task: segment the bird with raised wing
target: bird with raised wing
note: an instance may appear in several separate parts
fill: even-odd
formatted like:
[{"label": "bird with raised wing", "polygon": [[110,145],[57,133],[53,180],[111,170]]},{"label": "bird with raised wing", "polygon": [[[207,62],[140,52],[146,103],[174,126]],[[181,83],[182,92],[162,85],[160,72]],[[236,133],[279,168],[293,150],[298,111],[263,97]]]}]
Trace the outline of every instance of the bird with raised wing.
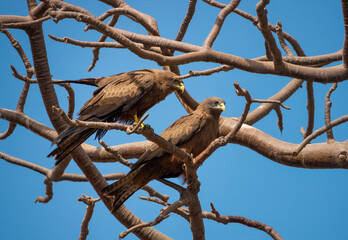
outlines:
[{"label": "bird with raised wing", "polygon": [[[211,97],[206,99],[199,105],[195,111],[178,119],[161,134],[164,139],[177,146],[184,151],[195,157],[208,147],[211,142],[217,137],[219,125],[219,119],[221,112],[225,110],[225,103],[222,99],[215,97]],[[156,179],[171,178],[182,176],[185,178],[184,174],[183,163],[180,159],[158,147],[155,143],[138,159],[128,174],[116,182],[104,188],[102,191],[105,194],[111,199],[113,206],[112,212],[115,212],[132,194],[152,180]]]},{"label": "bird with raised wing", "polygon": [[[93,97],[86,102],[79,112],[78,120],[86,121],[105,122],[116,122],[128,124],[136,123],[143,115],[148,110],[156,104],[165,99],[167,95],[176,90],[184,91],[184,86],[181,80],[175,78],[177,75],[169,71],[150,69],[145,69],[136,71],[126,72],[111,76],[93,79],[83,79],[75,81],[62,81],[59,83],[76,83],[97,86],[97,90],[93,92]],[[107,131],[102,129],[71,127],[73,126],[69,126],[53,141],[52,145],[57,143],[57,148],[52,151],[47,157],[55,156],[57,161],[56,165],[94,133],[96,132],[96,138],[100,139]]]}]

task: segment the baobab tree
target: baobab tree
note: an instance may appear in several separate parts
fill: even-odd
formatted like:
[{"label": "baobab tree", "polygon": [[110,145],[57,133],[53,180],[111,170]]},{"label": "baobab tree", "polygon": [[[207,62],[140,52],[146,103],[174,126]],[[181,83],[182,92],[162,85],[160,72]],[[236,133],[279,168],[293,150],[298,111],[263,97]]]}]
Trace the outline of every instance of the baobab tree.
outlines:
[{"label": "baobab tree", "polygon": [[[347,49],[348,1],[319,3],[315,1],[272,2],[264,0],[257,2],[234,0],[223,3],[214,1],[160,2],[133,3],[120,0],[104,0],[87,2],[50,0],[9,2],[0,9],[1,73],[2,79],[0,115],[1,121],[1,183],[3,194],[1,205],[6,219],[1,227],[6,239],[29,238],[72,239],[98,238],[131,237],[130,233],[141,239],[195,239],[214,238],[229,239],[235,237],[253,239],[327,238],[343,239],[348,234],[342,219],[348,213],[344,206],[348,147],[346,106],[348,70]],[[164,69],[175,73],[185,82],[186,92],[177,92],[151,109],[145,123],[150,124],[154,131],[134,125],[99,123],[98,128],[110,130],[101,143],[90,139],[56,167],[46,156],[51,151],[50,144],[69,124],[81,127],[92,127],[84,122],[76,122],[75,107],[79,109],[92,95],[94,87],[60,84],[59,80],[75,80],[85,78],[96,78],[133,70],[148,68]],[[154,142],[166,151],[182,159],[188,178],[185,184],[176,179],[153,181],[132,197],[116,213],[110,214],[112,206],[101,190],[124,175],[132,164]],[[157,136],[176,119],[194,110],[204,98],[216,96],[226,100],[226,110],[220,119],[219,136],[200,155],[193,157]],[[82,194],[79,200],[87,204],[86,214],[83,205],[74,201]]]}]

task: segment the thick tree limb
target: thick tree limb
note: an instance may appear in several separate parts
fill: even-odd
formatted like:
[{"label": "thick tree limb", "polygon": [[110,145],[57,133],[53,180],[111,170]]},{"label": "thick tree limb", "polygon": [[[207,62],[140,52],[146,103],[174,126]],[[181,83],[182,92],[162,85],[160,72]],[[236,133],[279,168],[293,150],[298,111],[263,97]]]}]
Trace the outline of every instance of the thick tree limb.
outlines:
[{"label": "thick tree limb", "polygon": [[[145,50],[141,49],[135,45],[133,41],[122,34],[124,31],[111,28],[89,16],[72,12],[61,12],[53,11],[49,13],[57,20],[60,20],[66,18],[73,18],[93,26],[101,32],[105,34],[119,42],[141,58],[153,60],[162,65],[181,65],[196,62],[212,62],[229,65],[245,71],[257,73],[270,74],[292,77],[304,79],[307,81],[311,81],[323,83],[333,83],[343,81],[348,79],[348,70],[341,65],[325,68],[318,68],[299,66],[284,62],[283,61],[284,67],[281,72],[271,63],[267,62],[259,62],[224,53],[206,49],[177,56],[166,56]],[[160,46],[163,47],[170,48],[172,44],[180,45],[181,43],[169,40],[161,41],[161,43],[172,43],[168,46]],[[142,35],[142,39],[159,38],[157,37]],[[133,33],[131,37],[136,36]],[[160,41],[156,41],[157,45]]]},{"label": "thick tree limb", "polygon": [[[348,169],[348,161],[339,157],[343,154],[348,151],[348,142],[340,142],[328,144],[329,143],[317,143],[308,145],[296,156],[288,155],[284,155],[284,153],[291,153],[300,145],[284,142],[272,137],[248,125],[243,125],[231,142],[247,147],[255,151],[271,160],[287,166],[305,168],[317,169],[341,168]],[[226,118],[222,118],[222,125],[220,128],[220,134],[224,135],[229,133],[231,129],[235,126],[237,120]]]},{"label": "thick tree limb", "polygon": [[[338,142],[330,144],[324,143],[314,143],[307,146],[301,152],[298,156],[284,155],[279,153],[288,152],[292,152],[299,144],[288,143],[277,139],[253,127],[243,124],[241,128],[231,142],[248,147],[271,160],[288,166],[304,168],[341,168],[348,169],[348,163],[341,163],[338,157],[341,152],[348,151],[348,142]],[[9,110],[0,108],[0,119],[11,121],[29,129],[35,133],[51,141],[57,136],[55,131],[33,120],[22,114]],[[126,159],[139,157],[152,143],[148,141],[118,145],[110,148],[116,149]],[[82,146],[93,160],[99,162],[114,162],[115,160],[112,154],[108,153],[101,147],[96,147],[84,144]],[[224,136],[230,132],[233,127],[237,124],[237,119],[222,117],[220,121],[220,135]]]},{"label": "thick tree limb", "polygon": [[[54,127],[60,132],[64,130],[66,126],[63,121],[52,112],[52,106],[59,106],[57,98],[53,86],[49,69],[42,28],[39,24],[34,28],[32,27],[27,33],[29,37],[33,57],[34,67],[35,67],[37,80],[47,113]],[[101,174],[93,164],[81,147],[79,147],[73,151],[72,156],[79,167],[88,179],[93,187],[101,198],[107,207],[111,208],[111,205],[107,199],[101,195],[100,190],[108,184]],[[136,222],[140,222],[142,221],[138,218],[126,208],[123,207],[113,215],[123,224],[128,227]],[[164,238],[168,238],[165,235],[152,228],[147,228],[145,229],[141,229],[135,232],[138,237],[145,238],[152,234],[155,234]]]}]

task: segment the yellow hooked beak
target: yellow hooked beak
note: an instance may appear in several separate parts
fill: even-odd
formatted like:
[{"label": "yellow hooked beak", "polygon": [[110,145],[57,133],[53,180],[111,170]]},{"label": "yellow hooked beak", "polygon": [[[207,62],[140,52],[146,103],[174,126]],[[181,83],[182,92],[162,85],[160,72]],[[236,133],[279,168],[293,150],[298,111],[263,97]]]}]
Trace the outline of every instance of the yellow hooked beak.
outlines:
[{"label": "yellow hooked beak", "polygon": [[225,111],[225,104],[224,103],[220,103],[218,107],[218,109],[222,109],[220,110]]},{"label": "yellow hooked beak", "polygon": [[185,88],[183,83],[181,82],[178,84],[174,84],[174,87],[179,88],[177,89],[181,90],[182,94],[184,92]]}]

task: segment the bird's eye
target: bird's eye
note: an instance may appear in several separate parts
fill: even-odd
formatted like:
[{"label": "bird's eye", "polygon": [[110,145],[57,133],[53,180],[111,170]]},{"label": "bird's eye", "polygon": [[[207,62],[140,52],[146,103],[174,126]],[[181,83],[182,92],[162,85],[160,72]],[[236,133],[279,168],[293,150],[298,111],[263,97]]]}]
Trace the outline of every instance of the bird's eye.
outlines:
[{"label": "bird's eye", "polygon": [[215,105],[219,105],[219,102],[217,101],[214,102]]}]

